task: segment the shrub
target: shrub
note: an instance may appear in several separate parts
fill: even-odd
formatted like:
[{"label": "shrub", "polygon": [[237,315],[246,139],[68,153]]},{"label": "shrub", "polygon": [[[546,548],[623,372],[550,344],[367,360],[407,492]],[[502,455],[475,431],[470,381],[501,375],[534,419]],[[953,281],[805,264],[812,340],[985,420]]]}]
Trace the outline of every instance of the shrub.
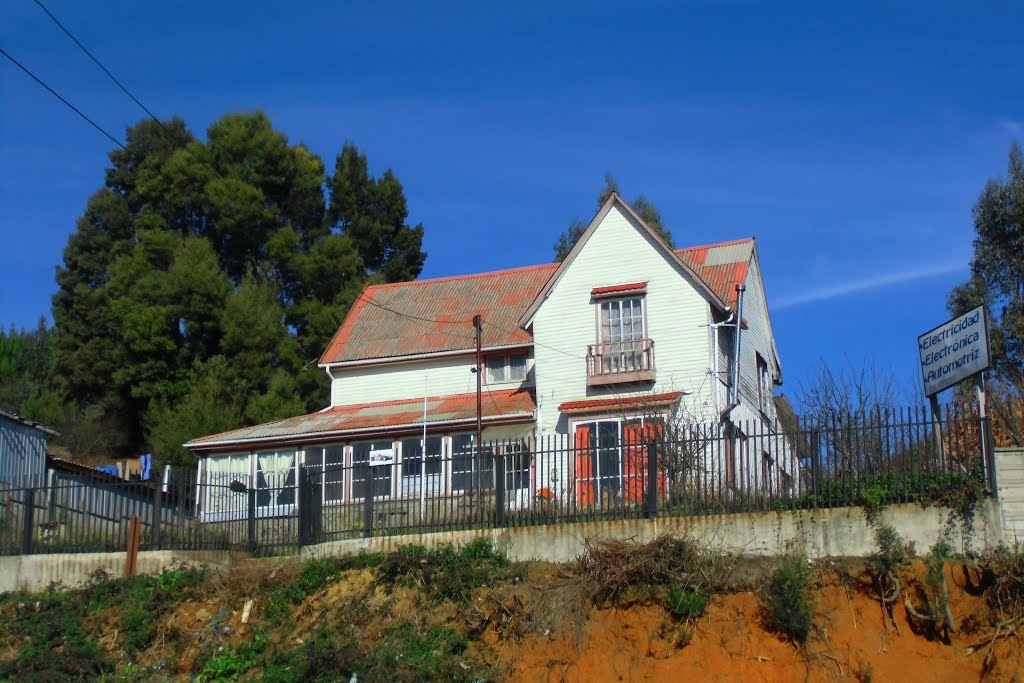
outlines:
[{"label": "shrub", "polygon": [[813,602],[808,591],[811,573],[806,556],[801,553],[794,553],[784,557],[771,573],[761,595],[766,612],[766,622],[768,627],[784,634],[798,642],[804,642],[809,634],[813,621]]},{"label": "shrub", "polygon": [[678,586],[673,584],[670,589],[668,601],[670,611],[679,618],[687,620],[700,618],[706,610],[708,599],[702,592],[694,590],[681,590]]}]

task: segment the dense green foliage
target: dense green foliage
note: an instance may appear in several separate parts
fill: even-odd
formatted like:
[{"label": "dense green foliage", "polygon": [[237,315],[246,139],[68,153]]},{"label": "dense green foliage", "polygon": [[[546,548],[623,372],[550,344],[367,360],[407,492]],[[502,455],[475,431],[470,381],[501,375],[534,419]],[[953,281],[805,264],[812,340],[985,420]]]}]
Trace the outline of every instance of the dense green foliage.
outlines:
[{"label": "dense green foliage", "polygon": [[[229,612],[223,605],[200,635],[177,628],[174,611],[190,600],[193,604],[225,600],[225,578],[179,568],[157,576],[110,580],[100,575],[81,590],[67,591],[56,589],[34,596],[17,593],[0,595],[0,609],[7,618],[0,631],[5,642],[17,644],[17,654],[0,662],[0,680],[162,680],[177,663],[166,659],[156,663],[141,654],[153,647],[164,657],[190,647],[199,650],[186,673],[198,681],[260,680],[282,683],[347,680],[355,673],[360,680],[455,681],[492,680],[492,671],[476,659],[462,657],[471,639],[479,640],[480,633],[459,629],[457,624],[430,624],[419,618],[389,618],[378,636],[368,637],[364,621],[375,616],[372,597],[380,589],[392,591],[401,585],[423,590],[424,596],[433,606],[455,601],[465,608],[471,588],[519,579],[521,571],[484,537],[461,546],[443,545],[431,551],[420,546],[402,546],[391,552],[327,557],[309,561],[293,572],[286,568],[240,587],[256,602],[256,626],[229,644],[223,637],[233,630],[228,624]],[[364,595],[334,605],[349,612],[315,620],[311,637],[294,638],[295,620],[303,615],[302,601],[321,598],[324,591],[353,570],[371,571],[375,577]],[[106,655],[99,638],[115,634],[119,648]]]},{"label": "dense green foliage", "polygon": [[[659,210],[642,194],[635,197],[630,204],[642,220],[674,249],[674,244],[671,234],[664,225]],[[553,246],[555,262],[563,261],[589,225],[578,218],[572,221],[566,231],[561,234]],[[597,209],[600,209],[613,193],[619,193],[618,183],[610,172],[605,173],[605,184],[599,193],[597,199]]]},{"label": "dense green foliage", "polygon": [[988,317],[993,386],[989,396],[1002,418],[1001,426],[1009,440],[1018,445],[1024,445],[1024,154],[1015,142],[1009,151],[1008,174],[1004,180],[990,179],[986,185],[973,209],[975,237],[970,280],[955,287],[949,295],[947,304],[951,315],[957,316],[980,305],[985,306]]},{"label": "dense green foliage", "polygon": [[148,646],[154,635],[153,629],[158,617],[181,600],[193,596],[195,589],[206,577],[205,571],[173,569],[155,577],[140,576],[127,579],[110,580],[104,575],[97,575],[84,590],[65,592],[55,589],[36,596],[14,593],[0,596],[0,604],[4,609],[6,635],[16,638],[19,645],[16,658],[0,663],[0,680],[95,680],[114,671],[114,663],[105,656],[89,624],[103,623],[103,613],[116,606],[126,607],[109,627],[125,634],[125,651],[131,656]]},{"label": "dense green foliage", "polygon": [[0,404],[57,427],[78,426],[94,439],[66,437],[73,450],[136,455],[148,446],[165,462],[188,461],[180,443],[204,434],[287,416],[322,407],[326,377],[314,364],[366,282],[414,280],[423,267],[422,225],[410,226],[403,188],[390,169],[374,178],[365,156],[347,142],[337,157],[333,173],[302,144],[293,145],[259,112],[226,115],[208,128],[205,142],[195,138],[182,120],[144,121],[127,130],[127,149],[112,151],[104,185],[91,196],[65,249],[52,311],[56,328],[0,335]]}]

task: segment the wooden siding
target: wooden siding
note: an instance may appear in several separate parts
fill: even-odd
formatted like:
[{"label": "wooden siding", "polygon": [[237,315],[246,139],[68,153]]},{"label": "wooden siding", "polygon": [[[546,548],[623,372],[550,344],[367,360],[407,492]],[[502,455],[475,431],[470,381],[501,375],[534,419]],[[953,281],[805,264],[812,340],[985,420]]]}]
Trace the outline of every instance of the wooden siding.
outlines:
[{"label": "wooden siding", "polygon": [[[762,282],[756,259],[752,259],[746,281],[743,317],[747,323],[747,329],[742,331],[740,377],[740,398],[752,407],[754,411],[758,411],[758,398],[756,354],[760,354],[767,362],[770,375],[774,378],[776,371],[772,343],[772,333],[768,319],[767,306]],[[774,425],[777,417],[773,400],[768,400],[766,414],[770,424]]]},{"label": "wooden siding", "polygon": [[[476,376],[471,370],[475,362],[474,354],[428,359],[407,362],[334,369],[331,394],[331,406],[340,406],[418,398],[426,396],[443,396],[476,392]],[[485,383],[484,390],[509,389],[533,385],[533,360],[529,358],[527,380],[523,382]]]},{"label": "wooden siding", "polygon": [[[709,375],[709,349],[707,324],[710,316],[709,304],[679,266],[670,260],[632,218],[615,205],[593,233],[534,316],[534,345],[539,420],[538,434],[568,434],[568,424],[556,407],[564,401],[677,391],[694,392],[683,400],[691,411],[702,415],[710,412],[713,382]],[[648,337],[654,340],[656,378],[654,384],[637,387],[608,386],[588,388],[586,380],[586,346],[596,342],[596,314],[590,291],[596,287],[639,281],[648,281],[645,305]]]}]

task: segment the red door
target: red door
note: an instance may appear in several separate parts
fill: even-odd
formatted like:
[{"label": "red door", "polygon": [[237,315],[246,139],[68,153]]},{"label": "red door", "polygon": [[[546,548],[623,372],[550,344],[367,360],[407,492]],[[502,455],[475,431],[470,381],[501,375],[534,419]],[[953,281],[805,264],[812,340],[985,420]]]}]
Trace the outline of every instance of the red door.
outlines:
[{"label": "red door", "polygon": [[593,469],[594,454],[590,441],[590,431],[587,425],[577,425],[575,432],[575,486],[577,503],[588,505],[592,505],[595,499]]},{"label": "red door", "polygon": [[641,502],[643,498],[648,471],[647,458],[648,447],[651,442],[656,444],[658,467],[657,485],[659,497],[664,496],[666,488],[666,478],[662,460],[663,456],[663,449],[660,444],[664,426],[658,421],[649,420],[642,423],[628,423],[624,425],[623,438],[623,492],[625,500],[629,502]]}]

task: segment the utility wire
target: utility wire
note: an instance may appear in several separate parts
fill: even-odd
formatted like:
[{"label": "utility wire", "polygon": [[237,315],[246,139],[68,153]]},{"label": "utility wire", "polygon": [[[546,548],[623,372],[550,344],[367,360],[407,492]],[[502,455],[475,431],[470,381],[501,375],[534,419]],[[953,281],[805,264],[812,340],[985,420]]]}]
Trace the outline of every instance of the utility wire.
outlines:
[{"label": "utility wire", "polygon": [[0,47],[0,53],[17,66],[24,72],[82,118],[122,149],[127,151],[127,147],[108,132],[62,96],[4,50]]},{"label": "utility wire", "polygon": [[151,117],[155,121],[163,127],[163,123],[137,98],[88,50],[50,11],[40,0],[33,0],[67,36],[106,74],[125,94]]},{"label": "utility wire", "polygon": [[[466,323],[460,321],[442,320],[426,318],[402,312],[389,307],[366,298],[360,293],[357,298],[363,302],[408,319],[434,325],[464,326]],[[531,344],[542,347],[582,361],[586,357],[544,344],[532,340]],[[490,326],[509,333],[516,333],[517,331],[497,324],[491,321],[484,321]],[[463,335],[457,335],[453,333],[444,333],[461,339]],[[465,339],[472,339],[471,335]]]}]

